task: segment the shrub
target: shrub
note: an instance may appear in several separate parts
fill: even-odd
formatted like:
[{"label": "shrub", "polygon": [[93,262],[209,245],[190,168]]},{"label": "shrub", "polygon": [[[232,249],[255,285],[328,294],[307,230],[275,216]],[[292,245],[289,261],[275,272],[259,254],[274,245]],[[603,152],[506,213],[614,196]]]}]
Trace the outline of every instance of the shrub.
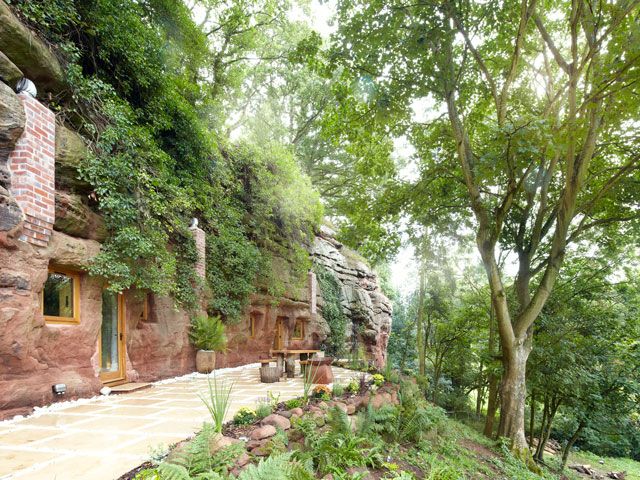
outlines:
[{"label": "shrub", "polygon": [[317,385],[317,386],[313,388],[312,395],[315,398],[319,398],[323,400],[329,400],[331,397],[331,390],[328,386],[324,385]]},{"label": "shrub", "polygon": [[385,379],[383,375],[378,373],[372,376],[372,381],[375,386],[379,387],[384,383]]},{"label": "shrub", "polygon": [[219,316],[210,317],[205,315],[198,315],[192,319],[189,336],[195,347],[202,350],[217,351],[223,351],[226,346],[226,337],[224,332],[225,328]]},{"label": "shrub", "polygon": [[273,408],[272,407],[269,403],[262,402],[257,405],[255,412],[257,419],[261,419],[266,417],[272,413],[273,412]]},{"label": "shrub", "polygon": [[304,401],[300,398],[295,398],[290,400],[285,401],[285,407],[290,410],[294,408],[298,408],[302,406]]},{"label": "shrub", "polygon": [[347,391],[351,393],[356,394],[360,391],[360,384],[358,380],[354,379],[349,382],[349,383],[346,388]]},{"label": "shrub", "polygon": [[247,407],[241,407],[235,415],[232,421],[237,425],[246,425],[254,423],[258,417],[255,411]]},{"label": "shrub", "polygon": [[199,395],[201,399],[205,404],[211,415],[214,425],[214,432],[221,433],[224,420],[230,405],[230,398],[233,384],[219,383],[215,375],[213,377],[213,384],[210,377],[207,378],[208,382],[208,390],[206,395],[200,393]]},{"label": "shrub", "polygon": [[333,389],[333,397],[340,397],[344,394],[345,390],[345,389],[344,385],[340,384],[334,384]]}]

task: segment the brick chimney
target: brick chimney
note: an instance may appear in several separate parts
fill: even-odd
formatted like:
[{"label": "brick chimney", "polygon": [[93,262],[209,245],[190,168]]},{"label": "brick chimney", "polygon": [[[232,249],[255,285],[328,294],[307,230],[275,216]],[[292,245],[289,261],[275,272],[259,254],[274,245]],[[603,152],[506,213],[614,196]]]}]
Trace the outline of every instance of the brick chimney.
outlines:
[{"label": "brick chimney", "polygon": [[55,218],[55,114],[27,93],[19,93],[25,112],[25,128],[8,160],[8,164],[11,175],[11,191],[22,211],[25,217],[23,233],[20,239],[40,247],[46,247],[51,235]]}]

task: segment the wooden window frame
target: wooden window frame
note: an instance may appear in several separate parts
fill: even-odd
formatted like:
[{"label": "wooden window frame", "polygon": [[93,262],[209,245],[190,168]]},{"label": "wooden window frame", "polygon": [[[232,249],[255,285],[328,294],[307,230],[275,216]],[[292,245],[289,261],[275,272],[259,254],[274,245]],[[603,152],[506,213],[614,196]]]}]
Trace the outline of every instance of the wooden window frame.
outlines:
[{"label": "wooden window frame", "polygon": [[256,320],[257,314],[251,313],[249,319],[249,338],[253,339],[254,337],[255,339],[256,329]]},{"label": "wooden window frame", "polygon": [[55,273],[62,274],[73,279],[73,317],[64,317],[44,315],[44,284],[40,294],[40,310],[46,323],[51,324],[74,325],[80,324],[80,276],[79,272],[64,268],[54,267],[49,267],[48,269],[47,280],[50,273]]},{"label": "wooden window frame", "polygon": [[[291,340],[304,340],[305,336],[305,323],[304,319],[300,318],[296,319],[296,320],[294,324],[294,328],[292,329],[292,333]],[[300,323],[301,329],[300,328],[301,336],[296,337],[295,335],[296,327],[298,323]]]}]

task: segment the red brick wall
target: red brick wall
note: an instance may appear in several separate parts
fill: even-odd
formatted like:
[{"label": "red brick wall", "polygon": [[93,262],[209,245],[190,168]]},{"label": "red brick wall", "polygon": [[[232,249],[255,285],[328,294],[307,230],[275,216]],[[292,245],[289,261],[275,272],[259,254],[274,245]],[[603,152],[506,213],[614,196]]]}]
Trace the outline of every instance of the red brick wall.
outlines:
[{"label": "red brick wall", "polygon": [[19,95],[24,107],[26,119],[24,132],[16,144],[14,151],[9,155],[9,169],[11,173],[11,192],[25,215],[23,234],[21,239],[38,246],[47,246],[52,230],[55,217],[55,185],[54,181],[55,167],[55,115],[47,108],[34,98],[24,92]]}]

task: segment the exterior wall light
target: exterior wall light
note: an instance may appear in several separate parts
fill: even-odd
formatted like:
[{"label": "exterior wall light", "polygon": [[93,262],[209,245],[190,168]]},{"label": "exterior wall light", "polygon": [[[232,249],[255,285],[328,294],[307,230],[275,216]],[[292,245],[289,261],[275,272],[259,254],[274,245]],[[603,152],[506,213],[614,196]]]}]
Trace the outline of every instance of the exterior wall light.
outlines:
[{"label": "exterior wall light", "polygon": [[34,83],[30,80],[26,78],[21,78],[23,79],[19,80],[16,86],[16,93],[20,93],[24,92],[27,93],[35,99],[37,95],[37,89]]},{"label": "exterior wall light", "polygon": [[55,395],[62,395],[66,393],[66,384],[60,383],[52,385],[52,390]]}]

